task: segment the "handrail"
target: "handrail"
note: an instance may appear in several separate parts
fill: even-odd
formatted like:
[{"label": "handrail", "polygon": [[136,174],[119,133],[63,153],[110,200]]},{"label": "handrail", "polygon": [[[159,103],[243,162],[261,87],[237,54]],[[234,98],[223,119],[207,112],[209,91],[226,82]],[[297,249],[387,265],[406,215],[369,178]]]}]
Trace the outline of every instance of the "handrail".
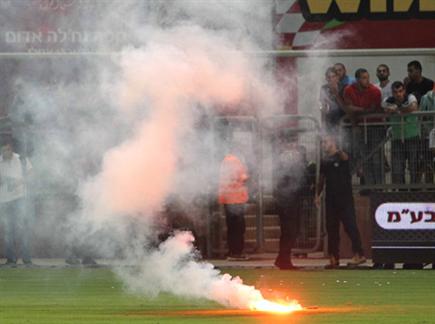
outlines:
[{"label": "handrail", "polygon": [[[385,136],[368,154],[356,161],[357,166],[367,161],[380,149],[382,149],[387,142],[393,139],[391,131],[393,127],[400,127],[400,138],[396,138],[404,143],[405,137],[405,126],[411,124],[416,124],[419,130],[418,136],[422,141],[427,135],[427,126],[435,127],[435,111],[416,111],[411,113],[401,114],[389,114],[383,113],[369,114],[358,116],[359,121],[355,124],[346,116],[341,119],[339,125],[339,132],[341,135],[344,129],[352,129],[352,134],[356,126],[364,131],[364,142],[367,143],[368,135],[368,130],[372,127],[381,126],[385,126]],[[383,184],[358,185],[354,184],[353,186],[359,189],[371,189],[375,190],[380,189],[386,190],[393,189],[422,189],[433,188],[435,187],[435,183],[410,183],[406,184],[390,183],[381,183]],[[393,121],[388,118],[393,116],[401,119],[398,121]],[[417,118],[411,121],[406,121],[406,117],[410,116]],[[343,140],[343,136],[340,135],[340,140]],[[378,120],[382,118],[382,122]]]},{"label": "handrail", "polygon": [[[435,48],[378,48],[376,49],[303,49],[299,50],[285,49],[250,51],[244,51],[246,55],[261,56],[290,57],[338,57],[361,56],[410,56],[435,55]],[[0,57],[22,57],[26,58],[35,57],[69,57],[92,56],[118,56],[122,54],[122,51],[96,51],[51,51],[7,52],[0,52]]]},{"label": "handrail", "polygon": [[[219,121],[228,121],[230,125],[232,122],[249,123],[253,126],[252,130],[257,138],[258,146],[256,150],[256,155],[258,160],[259,170],[257,174],[257,198],[256,202],[257,206],[256,211],[256,247],[257,251],[261,251],[264,247],[264,213],[265,215],[264,205],[265,189],[264,184],[263,173],[265,169],[264,149],[265,139],[267,137],[266,132],[271,130],[276,131],[276,124],[296,121],[310,121],[311,128],[307,126],[306,130],[314,131],[319,135],[320,127],[318,120],[312,116],[302,115],[281,114],[259,118],[252,116],[214,116],[212,124],[212,131],[215,135],[217,125]],[[306,253],[317,251],[321,248],[323,236],[321,209],[316,209],[316,234],[314,246],[309,249],[294,249],[295,252]],[[319,178],[320,170],[320,143],[317,139],[314,141],[316,160],[316,185]],[[211,223],[209,218],[208,225],[209,238],[212,231],[210,227]],[[296,131],[301,132],[301,128],[290,126]],[[208,242],[209,251],[211,251],[211,241]],[[207,216],[211,217],[211,214]]]},{"label": "handrail", "polygon": [[[320,125],[318,120],[314,117],[310,115],[281,114],[279,115],[269,116],[260,120],[262,121],[260,129],[262,128],[266,128],[266,121],[278,121],[282,122],[284,118],[288,121],[297,120],[309,120],[313,123],[318,135],[320,132]],[[320,208],[316,208],[317,215],[316,220],[316,232],[320,234],[316,236],[316,240],[314,246],[309,250],[293,249],[294,252],[298,253],[302,252],[307,253],[314,252],[319,250],[322,244],[322,216]],[[316,153],[316,172],[315,187],[317,187],[318,182],[320,174],[320,148],[319,141],[316,140]],[[261,210],[262,218],[264,215],[264,210]],[[263,138],[262,140],[261,147],[263,144]]]},{"label": "handrail", "polygon": [[263,51],[255,52],[259,55],[270,55],[278,57],[340,57],[359,56],[357,57],[366,56],[412,56],[431,55],[435,55],[435,48],[402,48],[404,49],[396,48],[392,49],[384,48],[379,48],[377,49],[317,49],[295,50],[284,49],[280,50]]},{"label": "handrail", "polygon": [[[435,111],[416,111],[412,112],[403,114],[392,114],[382,113],[366,114],[358,115],[357,118],[360,119],[362,118],[365,122],[366,123],[370,125],[376,125],[380,123],[378,122],[367,122],[367,119],[385,118],[386,119],[390,117],[397,116],[403,117],[412,116],[435,116]],[[349,124],[351,124],[351,120],[350,122],[348,116],[343,116],[340,121],[340,124],[347,122]],[[391,124],[390,125],[395,122],[389,122]],[[358,122],[359,125],[362,122]],[[399,124],[401,123],[397,123],[395,124]]]},{"label": "handrail", "polygon": [[[257,176],[257,187],[259,188],[257,196],[256,221],[256,249],[260,251],[263,247],[263,216],[261,213],[263,201],[261,190],[262,183],[261,182],[261,172],[259,172]],[[258,137],[260,131],[258,127],[258,120],[255,116],[239,115],[241,116],[236,115],[232,116],[214,116],[211,126],[213,136],[215,136],[216,132],[217,123],[220,121],[238,122],[247,123],[253,127],[253,131]],[[212,246],[211,239],[211,222],[212,212],[210,208],[209,209],[207,224],[207,245],[208,257],[211,257]],[[261,151],[258,157],[261,161]],[[210,200],[215,200],[215,197],[210,197]],[[216,153],[213,151],[213,155]]]}]

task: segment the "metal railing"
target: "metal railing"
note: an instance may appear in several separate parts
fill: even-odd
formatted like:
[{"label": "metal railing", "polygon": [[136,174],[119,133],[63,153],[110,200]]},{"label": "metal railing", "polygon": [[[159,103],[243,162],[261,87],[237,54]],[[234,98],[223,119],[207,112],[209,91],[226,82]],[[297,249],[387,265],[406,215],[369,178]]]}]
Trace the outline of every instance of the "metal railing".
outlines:
[{"label": "metal railing", "polygon": [[[238,131],[250,134],[252,137],[252,144],[250,148],[244,147],[246,161],[250,170],[250,178],[251,186],[257,189],[261,187],[260,181],[260,176],[258,172],[258,168],[252,168],[251,165],[260,165],[260,156],[259,147],[253,144],[259,141],[259,136],[258,121],[255,117],[249,116],[218,116],[213,118],[212,127],[213,140],[212,155],[212,159],[211,164],[216,171],[215,179],[218,179],[218,175],[219,165],[225,155],[225,150],[230,142],[237,136],[234,133]],[[217,195],[217,183],[213,183],[210,197],[210,205],[207,223],[207,246],[208,256],[211,257],[213,250],[213,237],[212,228],[215,220],[215,216],[220,216],[220,212],[216,213],[214,208]],[[263,201],[261,190],[257,190],[255,197],[256,211],[256,250],[260,250],[263,239],[262,223],[263,218],[260,212]]]},{"label": "metal railing", "polygon": [[[321,209],[317,209],[314,205],[313,201],[314,197],[314,191],[317,186],[319,178],[321,153],[320,146],[320,126],[318,120],[311,116],[301,115],[287,115],[276,115],[261,120],[262,140],[262,152],[266,151],[265,146],[270,145],[271,142],[267,135],[276,135],[276,133],[285,131],[290,132],[293,137],[294,142],[305,147],[307,154],[307,162],[310,161],[314,167],[314,181],[312,194],[307,194],[302,197],[302,204],[301,226],[299,235],[296,241],[296,246],[292,249],[293,253],[308,253],[318,251],[321,247],[323,234]],[[271,192],[266,190],[263,185],[264,197],[272,198]],[[264,174],[267,167],[263,164],[262,169]],[[271,158],[276,160],[276,154],[272,154]],[[276,165],[270,163],[270,167],[276,168]],[[264,210],[262,210],[260,215],[264,215]],[[262,160],[264,164],[265,157],[263,156]]]},{"label": "metal railing", "polygon": [[[353,184],[356,189],[385,190],[425,190],[435,188],[434,177],[434,160],[435,154],[428,148],[428,137],[430,130],[434,128],[435,122],[435,112],[424,112],[420,111],[407,114],[396,115],[378,114],[362,115],[357,123],[353,123],[346,117],[342,119],[339,129],[340,146],[351,153],[353,164]],[[376,174],[373,178],[369,173]]]},{"label": "metal railing", "polygon": [[[256,251],[263,251],[265,244],[264,221],[266,205],[265,201],[273,201],[273,174],[276,167],[276,159],[277,149],[274,141],[280,132],[289,131],[295,142],[306,147],[308,158],[315,166],[315,187],[319,178],[320,162],[320,152],[319,137],[320,127],[318,121],[311,116],[293,115],[278,115],[261,119],[248,116],[233,116],[215,117],[212,126],[212,131],[216,140],[213,151],[215,169],[218,169],[217,161],[223,159],[223,153],[219,154],[219,144],[226,141],[224,137],[240,128],[250,132],[253,139],[251,157],[256,167],[251,169],[254,180],[253,184],[256,190],[255,200],[256,226]],[[303,213],[302,218],[301,231],[304,235],[298,239],[294,251],[296,253],[307,253],[319,250],[322,244],[322,224],[321,211],[314,207],[313,201],[314,197],[307,197],[302,209]],[[208,250],[210,255],[212,249],[212,234],[213,220],[219,213],[215,214],[211,208],[208,217]],[[224,132],[219,128],[225,123]],[[215,200],[214,194],[210,200]]]}]

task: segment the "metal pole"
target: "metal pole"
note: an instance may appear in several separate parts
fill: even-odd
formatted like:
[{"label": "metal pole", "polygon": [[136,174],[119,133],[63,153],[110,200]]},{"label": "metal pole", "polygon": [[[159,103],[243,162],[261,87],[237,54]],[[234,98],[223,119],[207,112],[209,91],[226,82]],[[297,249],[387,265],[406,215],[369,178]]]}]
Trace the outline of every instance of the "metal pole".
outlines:
[{"label": "metal pole", "polygon": [[259,167],[258,171],[257,190],[257,197],[256,220],[256,234],[257,248],[257,252],[262,252],[264,248],[264,223],[263,225],[264,213],[263,178],[264,164],[264,160],[263,153],[264,153],[263,146],[263,134],[261,125],[257,125],[257,129],[256,133],[257,137],[257,143],[259,143],[259,146],[257,155],[259,160],[258,163]]}]

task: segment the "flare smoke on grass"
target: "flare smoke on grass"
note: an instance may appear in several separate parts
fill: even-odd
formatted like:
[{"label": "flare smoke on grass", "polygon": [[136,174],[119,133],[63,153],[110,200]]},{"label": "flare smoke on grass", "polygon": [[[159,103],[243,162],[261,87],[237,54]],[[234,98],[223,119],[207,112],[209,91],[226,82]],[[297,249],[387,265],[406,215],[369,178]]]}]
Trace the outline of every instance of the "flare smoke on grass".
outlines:
[{"label": "flare smoke on grass", "polygon": [[[117,69],[116,81],[106,86],[120,111],[128,114],[143,110],[147,115],[137,122],[131,136],[105,153],[100,173],[83,184],[80,189],[84,211],[84,222],[89,223],[98,231],[101,225],[117,224],[118,242],[125,242],[128,247],[124,252],[128,263],[136,264],[133,270],[117,267],[116,272],[131,290],[153,295],[163,291],[183,296],[207,298],[227,306],[242,308],[253,308],[255,303],[263,300],[260,292],[253,287],[243,285],[241,279],[221,274],[210,264],[195,261],[192,233],[180,231],[165,241],[156,249],[143,249],[147,244],[147,237],[153,237],[148,228],[152,226],[159,214],[159,210],[168,196],[186,190],[198,195],[206,191],[214,172],[200,173],[177,186],[177,180],[186,170],[180,168],[179,163],[194,154],[194,159],[207,163],[207,156],[185,148],[195,121],[195,107],[202,106],[210,116],[219,113],[221,109],[230,109],[234,112],[242,107],[255,114],[264,115],[280,109],[280,98],[272,81],[270,71],[266,70],[267,58],[257,57],[246,53],[259,50],[256,39],[246,34],[242,23],[254,8],[252,2],[236,0],[236,8],[229,2],[213,2],[214,10],[207,5],[190,0],[185,6],[167,14],[175,18],[183,12],[181,24],[169,23],[170,27],[158,28],[151,25],[143,27],[145,45],[124,48],[119,58],[115,62]],[[219,27],[224,14],[231,7],[238,10],[230,12],[230,20],[225,28]],[[268,2],[259,1],[256,10],[269,10]],[[133,236],[129,230],[120,231],[119,227],[129,227],[133,221],[136,225]],[[197,16],[187,19],[192,13]]]},{"label": "flare smoke on grass", "polygon": [[[70,213],[57,239],[66,240],[69,245],[84,246],[102,256],[111,257],[122,255],[128,264],[136,265],[134,272],[120,266],[116,271],[129,289],[155,295],[164,291],[184,296],[203,297],[232,307],[251,308],[250,302],[262,300],[260,292],[251,287],[243,285],[240,279],[221,274],[209,264],[196,262],[191,233],[179,232],[156,248],[152,247],[156,238],[162,207],[169,196],[188,192],[187,206],[197,196],[209,191],[208,186],[216,182],[218,165],[210,164],[210,155],[215,146],[226,145],[214,139],[209,126],[199,134],[194,126],[201,112],[210,116],[221,113],[243,111],[263,116],[282,111],[285,93],[274,81],[271,58],[258,53],[272,48],[271,0],[244,0],[210,1],[183,0],[179,1],[131,1],[77,2],[65,7],[65,16],[57,16],[59,27],[84,26],[98,30],[109,30],[123,33],[122,43],[101,42],[96,49],[112,55],[65,59],[57,57],[43,62],[48,71],[41,71],[35,61],[25,61],[18,67],[22,78],[15,83],[20,86],[21,108],[34,111],[36,123],[45,125],[45,135],[36,139],[37,165],[42,166],[41,181],[44,190],[76,190],[77,201],[74,212]],[[50,78],[48,86],[41,86],[37,79],[31,79],[32,72]],[[47,236],[56,241],[56,234],[50,224]],[[79,7],[92,5],[96,8],[90,13]],[[59,206],[55,212],[69,210],[64,206]]]},{"label": "flare smoke on grass", "polygon": [[[223,274],[214,268],[212,264],[205,262],[197,262],[194,257],[193,238],[191,232],[177,232],[174,236],[162,243],[157,250],[150,253],[135,269],[121,272],[128,287],[139,293],[145,293],[149,295],[155,295],[162,291],[192,298],[204,298],[215,301],[225,306],[235,308],[289,313],[293,311],[302,310],[301,306],[295,301],[289,303],[277,304],[269,303],[255,287],[243,284],[242,278],[233,277],[228,274]],[[165,269],[165,271],[158,271],[154,269]]]}]

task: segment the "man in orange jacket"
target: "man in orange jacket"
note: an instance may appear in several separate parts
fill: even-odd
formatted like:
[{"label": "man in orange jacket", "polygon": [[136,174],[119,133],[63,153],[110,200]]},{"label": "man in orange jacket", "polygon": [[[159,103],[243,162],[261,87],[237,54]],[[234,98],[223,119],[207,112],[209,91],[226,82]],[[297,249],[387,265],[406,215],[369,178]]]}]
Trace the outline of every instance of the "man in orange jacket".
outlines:
[{"label": "man in orange jacket", "polygon": [[245,204],[248,200],[248,191],[246,186],[246,182],[248,178],[247,168],[245,166],[236,155],[231,153],[226,155],[221,164],[220,172],[219,191],[219,203],[224,205],[227,228],[227,240],[229,251],[228,256],[228,260],[245,260],[248,258],[243,254],[244,244],[245,222],[244,216],[245,208]]}]

